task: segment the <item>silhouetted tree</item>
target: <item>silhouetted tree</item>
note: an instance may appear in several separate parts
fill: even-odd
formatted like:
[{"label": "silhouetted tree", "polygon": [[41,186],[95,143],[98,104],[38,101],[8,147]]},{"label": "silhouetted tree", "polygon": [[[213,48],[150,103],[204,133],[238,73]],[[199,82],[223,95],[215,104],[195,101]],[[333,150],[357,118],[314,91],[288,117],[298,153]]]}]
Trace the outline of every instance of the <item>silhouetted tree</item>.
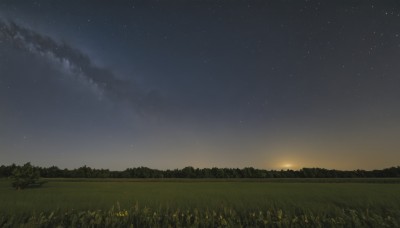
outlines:
[{"label": "silhouetted tree", "polygon": [[23,189],[34,186],[39,186],[43,184],[43,182],[39,182],[39,179],[40,175],[39,171],[28,162],[22,166],[19,166],[14,169],[11,176],[13,180],[12,182],[12,186],[18,190]]},{"label": "silhouetted tree", "polygon": [[[66,178],[363,178],[400,177],[400,166],[379,170],[374,170],[370,171],[360,170],[346,171],[322,169],[323,168],[304,168],[300,170],[270,170],[256,169],[252,167],[247,167],[242,169],[222,168],[204,168],[200,169],[189,166],[182,169],[162,170],[153,169],[146,167],[129,168],[122,171],[111,171],[107,169],[96,169],[85,166],[75,169],[60,169],[56,166],[52,166],[47,168],[37,167],[33,167],[42,177],[49,178],[59,177]],[[14,164],[8,166],[0,165],[0,177],[11,177],[15,169],[20,170],[24,166],[18,166]]]}]

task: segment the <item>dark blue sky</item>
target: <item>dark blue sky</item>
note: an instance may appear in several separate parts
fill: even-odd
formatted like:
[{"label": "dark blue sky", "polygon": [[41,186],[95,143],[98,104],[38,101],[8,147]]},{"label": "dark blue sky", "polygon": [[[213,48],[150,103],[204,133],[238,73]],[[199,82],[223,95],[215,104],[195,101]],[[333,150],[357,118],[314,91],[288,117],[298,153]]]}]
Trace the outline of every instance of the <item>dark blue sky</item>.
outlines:
[{"label": "dark blue sky", "polygon": [[239,167],[250,166],[269,169],[315,167],[346,169],[371,169],[399,165],[400,95],[400,3],[396,1],[145,1],[17,1],[5,0],[0,2],[0,160],[3,164],[30,162],[44,166],[55,165],[68,168],[86,165],[99,168],[123,169],[134,166],[148,166],[154,168],[179,168],[191,165],[197,167]]}]

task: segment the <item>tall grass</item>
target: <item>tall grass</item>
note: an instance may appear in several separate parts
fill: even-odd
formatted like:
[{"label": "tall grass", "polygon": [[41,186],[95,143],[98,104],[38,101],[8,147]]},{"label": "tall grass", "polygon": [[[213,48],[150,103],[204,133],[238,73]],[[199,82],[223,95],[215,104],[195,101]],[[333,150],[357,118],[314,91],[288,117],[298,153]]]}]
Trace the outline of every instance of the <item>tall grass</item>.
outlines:
[{"label": "tall grass", "polygon": [[192,182],[188,181],[180,182],[128,182],[124,181],[112,182],[103,181],[91,182],[77,182],[51,181],[41,188],[18,191],[11,188],[8,182],[3,180],[0,184],[0,227],[24,226],[29,227],[108,227],[112,226],[135,227],[177,227],[181,226],[208,227],[240,226],[281,227],[302,227],[306,226],[327,227],[400,227],[400,184],[368,183],[281,183],[259,182]]},{"label": "tall grass", "polygon": [[188,209],[170,208],[165,208],[161,207],[157,208],[142,207],[137,204],[132,207],[127,209],[123,209],[118,205],[108,210],[86,210],[82,211],[70,210],[65,212],[57,211],[35,213],[28,215],[0,215],[0,227],[14,227],[18,226],[23,227],[398,227],[400,224],[400,213],[388,211],[379,214],[365,210],[346,208],[338,211],[334,214],[318,213],[314,213],[301,208],[297,208],[295,213],[289,213],[284,209],[276,208],[272,208],[261,210],[248,209],[239,211],[229,207],[225,207],[202,210],[195,208]]}]

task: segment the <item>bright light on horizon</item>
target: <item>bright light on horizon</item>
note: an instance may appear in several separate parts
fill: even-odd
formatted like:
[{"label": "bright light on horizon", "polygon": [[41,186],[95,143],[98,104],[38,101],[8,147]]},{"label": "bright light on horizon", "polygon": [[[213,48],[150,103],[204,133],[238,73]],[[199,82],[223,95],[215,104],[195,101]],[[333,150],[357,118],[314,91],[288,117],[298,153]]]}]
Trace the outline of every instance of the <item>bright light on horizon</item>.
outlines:
[{"label": "bright light on horizon", "polygon": [[285,163],[281,166],[284,168],[287,168],[288,169],[293,167],[294,166],[290,163]]}]

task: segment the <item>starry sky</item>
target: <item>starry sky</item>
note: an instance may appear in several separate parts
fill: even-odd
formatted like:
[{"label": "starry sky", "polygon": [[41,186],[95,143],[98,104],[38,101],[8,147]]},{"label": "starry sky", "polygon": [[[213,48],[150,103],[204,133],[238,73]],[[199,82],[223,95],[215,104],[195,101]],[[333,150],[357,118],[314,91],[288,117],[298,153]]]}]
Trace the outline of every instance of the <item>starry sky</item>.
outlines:
[{"label": "starry sky", "polygon": [[96,0],[79,1],[49,0],[0,0],[0,164],[31,162],[36,165],[75,168],[85,165],[116,170],[140,166],[162,169],[182,168],[186,166],[203,167],[253,167],[267,169],[314,167],[351,170],[356,169],[378,169],[400,165],[400,2],[396,0],[347,0],[325,1],[304,0],[244,1],[214,0],[118,1]]}]

